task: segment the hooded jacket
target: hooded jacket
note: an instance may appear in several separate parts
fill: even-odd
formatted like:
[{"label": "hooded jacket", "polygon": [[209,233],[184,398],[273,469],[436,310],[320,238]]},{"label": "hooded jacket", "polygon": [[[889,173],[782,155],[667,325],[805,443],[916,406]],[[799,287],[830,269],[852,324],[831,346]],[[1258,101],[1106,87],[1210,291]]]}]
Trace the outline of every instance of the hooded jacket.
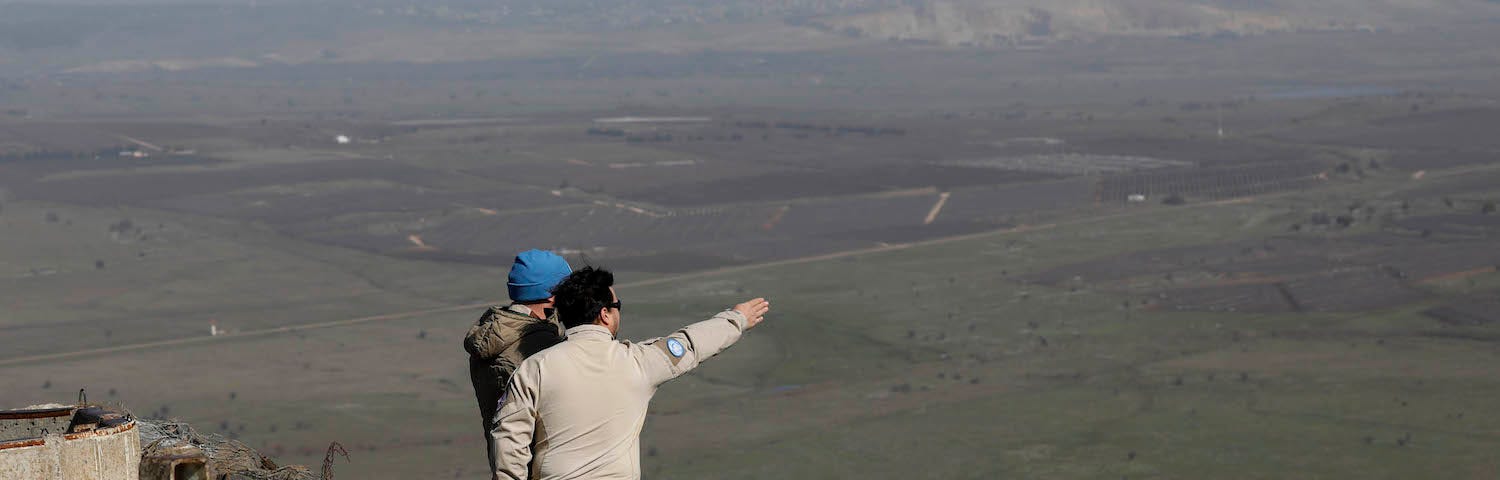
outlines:
[{"label": "hooded jacket", "polygon": [[[520,304],[513,304],[507,307],[494,306],[488,309],[470,329],[462,342],[469,355],[470,373],[484,428],[486,432],[493,427],[496,412],[514,370],[527,357],[562,341],[563,330],[554,315],[545,320],[534,318],[529,308]],[[493,469],[495,460],[492,456],[490,460]]]}]

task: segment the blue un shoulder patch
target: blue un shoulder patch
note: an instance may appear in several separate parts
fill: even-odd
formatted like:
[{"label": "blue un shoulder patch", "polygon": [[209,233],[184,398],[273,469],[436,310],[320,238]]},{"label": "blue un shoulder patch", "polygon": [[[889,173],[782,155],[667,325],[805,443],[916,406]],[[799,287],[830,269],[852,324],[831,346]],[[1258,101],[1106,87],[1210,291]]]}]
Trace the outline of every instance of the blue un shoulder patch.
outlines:
[{"label": "blue un shoulder patch", "polygon": [[686,352],[685,346],[681,342],[674,338],[666,340],[667,349],[673,357],[681,358]]}]

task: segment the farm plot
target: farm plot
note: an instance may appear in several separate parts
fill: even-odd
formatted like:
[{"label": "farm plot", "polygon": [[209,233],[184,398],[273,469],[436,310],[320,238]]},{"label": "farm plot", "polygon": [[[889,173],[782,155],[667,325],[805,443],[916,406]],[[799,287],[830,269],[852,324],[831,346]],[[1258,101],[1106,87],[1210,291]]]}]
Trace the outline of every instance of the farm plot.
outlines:
[{"label": "farm plot", "polygon": [[1446,178],[1442,181],[1412,188],[1406,191],[1407,195],[1415,197],[1431,197],[1465,195],[1500,192],[1500,172],[1490,171],[1478,171],[1474,172],[1468,172],[1461,178]]},{"label": "farm plot", "polygon": [[1324,166],[1314,162],[1280,162],[1234,166],[1142,172],[1109,176],[1101,180],[1096,198],[1102,202],[1125,202],[1133,195],[1143,195],[1148,199],[1159,199],[1175,195],[1193,199],[1217,200],[1311,187],[1321,181],[1319,176]]},{"label": "farm plot", "polygon": [[755,164],[769,163],[794,168],[807,169],[909,164],[915,162],[935,162],[956,158],[981,158],[995,155],[995,147],[989,144],[969,143],[946,133],[872,138],[864,135],[840,135],[810,130],[790,130],[769,127],[765,129],[737,129],[731,135],[739,135],[740,140],[726,141],[673,141],[668,143],[652,144],[654,148],[700,157],[721,159],[738,163]]},{"label": "farm plot", "polygon": [[[98,124],[63,122],[28,122],[0,122],[0,154],[32,153],[50,151],[76,152],[102,150],[119,150],[132,145],[123,135],[146,136],[145,133],[170,133],[172,138],[180,138],[184,135],[199,136],[217,133],[217,129],[207,127],[183,125],[159,125],[140,123]],[[153,136],[147,138],[164,138]]]},{"label": "farm plot", "polygon": [[1428,281],[1485,269],[1493,269],[1500,265],[1500,241],[1443,241],[1425,245],[1385,250],[1362,255],[1350,260],[1384,266],[1394,274],[1412,281]]},{"label": "farm plot", "polygon": [[1003,170],[1046,173],[1060,175],[1095,175],[1107,173],[1116,173],[1172,167],[1190,167],[1194,165],[1190,162],[1133,156],[1062,153],[1058,154],[1041,154],[960,160],[943,162],[947,165],[963,167],[991,168]]},{"label": "farm plot", "polygon": [[1300,252],[1265,256],[1258,258],[1228,258],[1209,264],[1199,265],[1205,271],[1221,274],[1226,282],[1242,282],[1254,279],[1278,279],[1303,274],[1307,272],[1333,269],[1349,266],[1346,262],[1329,258],[1325,252]]},{"label": "farm plot", "polygon": [[705,182],[668,189],[643,189],[620,194],[626,198],[665,205],[678,206],[748,202],[783,201],[812,197],[826,197],[883,192],[895,190],[933,187],[944,189],[985,185],[1011,184],[1051,179],[1057,176],[1032,172],[1017,172],[984,168],[920,165],[894,165],[863,168],[841,168],[816,171],[779,173],[746,178]]},{"label": "farm plot", "polygon": [[1399,220],[1397,226],[1417,232],[1422,232],[1426,235],[1444,235],[1462,237],[1475,237],[1494,236],[1500,233],[1500,214],[1451,214],[1413,217]]},{"label": "farm plot", "polygon": [[1367,268],[1299,278],[1286,282],[1285,287],[1295,303],[1295,310],[1322,312],[1359,311],[1393,307],[1424,300],[1429,295],[1409,287],[1389,273],[1375,268]]},{"label": "farm plot", "polygon": [[1419,151],[1407,151],[1395,153],[1384,165],[1403,170],[1413,171],[1442,169],[1500,162],[1500,155],[1492,151],[1460,150],[1452,149],[1436,149]]},{"label": "farm plot", "polygon": [[620,242],[627,241],[647,234],[656,222],[648,217],[611,208],[590,207],[544,212],[532,212],[492,217],[464,216],[447,218],[436,224],[399,232],[399,236],[419,235],[424,244],[436,249],[468,253],[497,254],[522,250],[527,247],[569,251],[581,251],[593,255],[605,249],[621,248]]},{"label": "farm plot", "polygon": [[1081,177],[1054,181],[1035,182],[989,187],[975,187],[954,190],[935,220],[940,223],[950,221],[979,221],[991,223],[1004,223],[1009,216],[1014,215],[1087,206],[1092,202],[1095,179]]},{"label": "farm plot", "polygon": [[945,217],[941,215],[943,208],[952,199],[944,200],[936,192],[882,197],[866,197],[835,199],[822,202],[789,205],[777,224],[769,230],[795,238],[818,238],[863,241],[869,244],[910,242],[977,232],[996,228],[1001,223],[954,216]]},{"label": "farm plot", "polygon": [[963,222],[952,221],[927,225],[905,225],[855,230],[837,233],[832,237],[839,238],[849,238],[879,244],[906,243],[982,232],[996,229],[998,225],[973,222]]},{"label": "farm plot", "polygon": [[1423,149],[1450,150],[1461,147],[1468,149],[1500,149],[1500,138],[1493,134],[1493,129],[1489,127],[1500,121],[1500,108],[1466,108],[1461,109],[1389,116],[1360,124],[1337,127],[1309,128],[1279,134],[1295,140],[1328,144],[1397,149]]},{"label": "farm plot", "polygon": [[37,181],[13,187],[14,195],[23,199],[100,206],[127,204],[142,204],[149,201],[177,197],[233,191],[265,186],[352,179],[367,179],[428,186],[441,186],[446,174],[386,161],[358,159],[348,159],[227,169],[133,174],[129,173],[93,175]]},{"label": "farm plot", "polygon": [[675,214],[642,213],[609,205],[582,205],[568,208],[489,215],[463,212],[414,218],[410,215],[381,215],[349,219],[334,226],[298,225],[296,234],[310,239],[385,253],[413,253],[430,258],[440,251],[443,258],[485,258],[489,256],[509,257],[526,248],[545,248],[588,255],[597,258],[653,253],[690,244],[733,240],[759,231],[761,221],[773,214],[770,208],[750,208],[715,210],[694,214]]},{"label": "farm plot", "polygon": [[1490,325],[1500,323],[1500,300],[1475,298],[1461,300],[1423,311],[1423,314],[1448,326],[1475,326]]},{"label": "farm plot", "polygon": [[618,194],[626,192],[689,188],[696,183],[752,177],[788,171],[784,168],[763,163],[732,162],[714,158],[622,146],[581,145],[565,149],[547,149],[531,153],[541,158],[508,158],[504,163],[465,167],[462,171],[481,177],[503,182],[530,185],[547,188],[574,188],[593,193]]},{"label": "farm plot", "polygon": [[1153,293],[1159,304],[1175,310],[1259,313],[1298,312],[1339,312],[1360,311],[1399,306],[1419,301],[1428,297],[1425,293],[1409,287],[1399,280],[1378,269],[1370,268],[1358,268],[1334,273],[1297,276],[1283,281],[1261,281],[1236,285],[1167,289]]},{"label": "farm plot", "polygon": [[449,192],[377,182],[338,182],[269,187],[237,192],[207,194],[148,201],[146,206],[190,213],[258,221],[273,224],[290,224],[337,217],[350,214],[436,212],[467,209],[494,214],[506,210],[570,204],[577,201],[547,194],[539,190],[509,187],[491,189],[483,192]]},{"label": "farm plot", "polygon": [[825,236],[823,237],[791,238],[783,237],[750,237],[720,244],[686,246],[683,251],[700,256],[723,258],[727,264],[810,257],[825,254],[875,246],[872,242],[862,239]]},{"label": "farm plot", "polygon": [[[393,231],[395,227],[384,225],[341,224],[337,226],[319,224],[319,221],[280,227],[281,231],[300,239],[374,253],[400,256],[409,253],[436,253],[423,250],[422,245],[427,245],[426,241],[419,235],[415,238],[411,234],[397,233]],[[477,261],[473,263],[498,266],[501,262]],[[464,253],[451,251],[438,250],[447,255]],[[513,253],[505,262],[513,260]],[[421,245],[413,241],[422,241]],[[527,248],[545,248],[539,246]]]},{"label": "farm plot", "polygon": [[935,192],[880,197],[862,197],[833,199],[826,201],[794,204],[787,206],[783,214],[773,222],[767,222],[767,230],[798,237],[826,235],[857,230],[921,224],[938,198]]},{"label": "farm plot", "polygon": [[180,165],[213,165],[222,163],[222,160],[188,155],[162,155],[146,157],[120,156],[115,148],[88,153],[58,152],[40,152],[0,156],[0,186],[15,188],[50,175],[65,172],[78,172]]},{"label": "farm plot", "polygon": [[1206,138],[1175,138],[1140,136],[1132,136],[1072,141],[1070,149],[1080,153],[1099,155],[1154,158],[1189,162],[1206,167],[1228,166],[1281,162],[1307,157],[1307,151],[1297,147],[1270,145],[1262,142],[1233,138],[1224,139]]},{"label": "farm plot", "polygon": [[[1258,241],[1188,247],[1141,252],[1056,268],[1025,277],[1030,281],[1057,286],[1086,286],[1111,291],[1149,294],[1157,298],[1159,304],[1169,309],[1225,312],[1358,311],[1406,304],[1425,298],[1426,294],[1409,286],[1403,268],[1419,269],[1446,268],[1440,258],[1431,268],[1424,263],[1393,265],[1393,261],[1414,247],[1372,242],[1369,238],[1328,240],[1318,239],[1282,238]],[[1472,260],[1473,251],[1452,253],[1455,262],[1467,256]],[[1420,253],[1405,258],[1425,258]],[[1435,250],[1447,247],[1429,246]]]},{"label": "farm plot", "polygon": [[1371,267],[1383,265],[1382,259],[1390,259],[1393,253],[1424,246],[1419,240],[1394,235],[1379,233],[1340,238],[1301,237],[1293,236],[1267,238],[1253,244],[1245,242],[1237,254],[1217,257],[1200,256],[1196,263],[1203,269],[1228,275],[1237,281],[1252,278],[1287,279],[1315,272],[1336,271],[1353,267]]},{"label": "farm plot", "polygon": [[1260,313],[1292,312],[1294,308],[1281,286],[1272,284],[1257,284],[1253,285],[1241,285],[1178,289],[1159,292],[1156,303],[1169,310],[1188,311]]},{"label": "farm plot", "polygon": [[[937,195],[929,194],[888,198],[851,198],[786,205],[754,205],[644,213],[608,205],[590,205],[551,211],[450,220],[421,229],[422,240],[435,248],[473,253],[502,252],[520,247],[546,244],[560,250],[581,252],[597,258],[614,258],[656,254],[686,249],[696,246],[770,239],[793,242],[820,237],[860,236],[851,232],[891,227],[918,226]],[[527,225],[523,232],[506,226]],[[729,255],[749,260],[741,255]]]},{"label": "farm plot", "polygon": [[600,262],[606,267],[620,271],[660,273],[687,273],[744,264],[745,258],[737,256],[732,249],[709,248],[702,252],[688,250],[632,256],[607,257],[602,259],[590,258]]},{"label": "farm plot", "polygon": [[[943,222],[924,223],[940,196],[931,190],[893,195],[839,198],[781,204],[744,205],[652,211],[621,204],[601,203],[533,211],[478,213],[474,209],[359,215],[285,225],[282,231],[309,240],[404,257],[498,265],[509,261],[514,252],[528,248],[548,248],[591,259],[619,263],[650,271],[678,271],[689,268],[808,256],[844,249],[867,247],[886,242],[905,242],[993,229],[993,224],[955,219]],[[665,262],[660,266],[647,265],[653,258]]]},{"label": "farm plot", "polygon": [[1140,277],[1161,277],[1168,281],[1177,281],[1187,271],[1205,272],[1207,267],[1224,264],[1227,260],[1241,255],[1253,259],[1261,245],[1255,242],[1237,242],[1239,243],[1192,246],[1137,252],[1063,266],[1028,275],[1024,278],[1028,281],[1046,284],[1060,285],[1069,282],[1087,284],[1103,284],[1114,283]]}]

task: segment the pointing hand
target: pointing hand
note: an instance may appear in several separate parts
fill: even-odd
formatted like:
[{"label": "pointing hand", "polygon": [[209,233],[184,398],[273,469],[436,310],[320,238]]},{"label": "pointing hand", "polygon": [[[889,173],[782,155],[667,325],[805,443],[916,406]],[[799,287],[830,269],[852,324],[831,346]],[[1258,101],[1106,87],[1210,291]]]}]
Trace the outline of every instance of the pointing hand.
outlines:
[{"label": "pointing hand", "polygon": [[737,305],[732,309],[744,315],[747,320],[746,330],[754,327],[764,320],[764,315],[769,311],[770,305],[768,301],[763,298],[757,298]]}]

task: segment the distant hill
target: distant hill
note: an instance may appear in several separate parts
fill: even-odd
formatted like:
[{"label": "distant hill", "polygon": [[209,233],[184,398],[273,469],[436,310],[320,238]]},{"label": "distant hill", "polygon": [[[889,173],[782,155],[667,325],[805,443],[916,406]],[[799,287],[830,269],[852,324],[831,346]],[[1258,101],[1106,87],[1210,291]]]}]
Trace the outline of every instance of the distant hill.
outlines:
[{"label": "distant hill", "polygon": [[925,42],[947,45],[1007,45],[1119,35],[1134,36],[1236,36],[1295,31],[1376,31],[1408,29],[1426,25],[1500,18],[1500,2],[1476,0],[1328,0],[1313,2],[1282,0],[923,0],[892,8],[853,14],[828,16],[811,21],[820,28],[853,36]]},{"label": "distant hill", "polygon": [[1180,0],[623,0],[614,3],[589,0],[323,0],[300,2],[289,0],[67,0],[59,2],[0,0],[0,74],[51,72],[97,73],[323,63],[404,62],[447,62],[619,52],[808,51],[894,40],[948,46],[1009,47],[1117,36],[1193,37],[1232,37],[1294,31],[1400,31],[1423,27],[1500,21],[1500,0]]}]

